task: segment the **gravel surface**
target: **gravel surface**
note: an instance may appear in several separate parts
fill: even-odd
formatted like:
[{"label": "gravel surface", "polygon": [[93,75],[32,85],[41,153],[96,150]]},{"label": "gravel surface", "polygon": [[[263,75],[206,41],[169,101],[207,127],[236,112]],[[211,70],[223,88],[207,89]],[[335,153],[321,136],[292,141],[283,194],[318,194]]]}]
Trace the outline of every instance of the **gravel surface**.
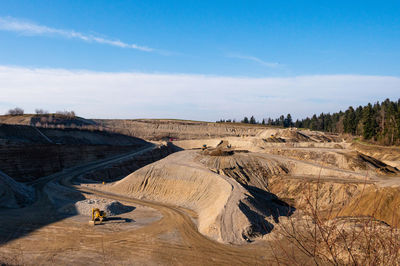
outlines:
[{"label": "gravel surface", "polygon": [[93,208],[98,208],[105,211],[108,216],[113,216],[118,215],[129,212],[135,209],[135,207],[131,206],[124,205],[118,201],[114,201],[105,199],[88,199],[79,201],[74,204],[71,204],[61,208],[60,211],[61,213],[70,214],[77,214],[90,216]]}]

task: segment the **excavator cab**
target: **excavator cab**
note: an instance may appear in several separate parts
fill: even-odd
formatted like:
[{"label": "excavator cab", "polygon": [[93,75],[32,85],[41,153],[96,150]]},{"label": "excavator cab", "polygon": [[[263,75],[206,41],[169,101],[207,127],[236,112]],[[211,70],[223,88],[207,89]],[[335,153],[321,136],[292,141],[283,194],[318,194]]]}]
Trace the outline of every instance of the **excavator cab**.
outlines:
[{"label": "excavator cab", "polygon": [[92,208],[92,219],[88,222],[92,225],[101,224],[106,218],[106,212],[104,211],[102,211],[97,208]]}]

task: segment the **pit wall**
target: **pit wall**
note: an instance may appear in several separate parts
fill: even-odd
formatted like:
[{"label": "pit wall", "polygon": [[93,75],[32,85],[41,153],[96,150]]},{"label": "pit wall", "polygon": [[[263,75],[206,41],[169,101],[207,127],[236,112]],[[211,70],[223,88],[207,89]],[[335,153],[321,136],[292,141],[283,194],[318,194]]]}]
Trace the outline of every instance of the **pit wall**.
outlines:
[{"label": "pit wall", "polygon": [[33,181],[41,177],[49,175],[60,171],[66,168],[116,155],[125,153],[139,148],[142,146],[119,146],[97,145],[56,145],[50,144],[30,145],[0,145],[0,169],[15,180],[19,182],[26,182]]},{"label": "pit wall", "polygon": [[158,147],[150,151],[146,152],[127,160],[120,162],[116,163],[113,165],[87,173],[81,177],[83,182],[84,181],[112,182],[123,178],[137,170],[147,165],[162,159],[175,152],[179,150],[170,145],[159,145]]},{"label": "pit wall", "polygon": [[266,130],[267,126],[233,123],[214,123],[190,121],[168,120],[159,120],[155,119],[147,120],[93,120],[108,130],[120,133],[126,135],[141,138],[148,140],[166,140],[171,138],[179,140],[192,139],[213,138],[235,136],[256,136],[261,131]]},{"label": "pit wall", "polygon": [[306,142],[298,142],[276,143],[269,143],[264,140],[257,137],[222,137],[220,138],[209,139],[187,140],[178,140],[171,142],[176,146],[183,149],[198,149],[205,145],[211,147],[215,147],[219,144],[221,140],[227,140],[231,144],[233,148],[240,149],[246,149],[250,151],[259,151],[263,149],[272,148],[319,148],[340,149],[344,149],[349,148],[351,144],[343,142],[339,143],[331,142],[326,143]]}]

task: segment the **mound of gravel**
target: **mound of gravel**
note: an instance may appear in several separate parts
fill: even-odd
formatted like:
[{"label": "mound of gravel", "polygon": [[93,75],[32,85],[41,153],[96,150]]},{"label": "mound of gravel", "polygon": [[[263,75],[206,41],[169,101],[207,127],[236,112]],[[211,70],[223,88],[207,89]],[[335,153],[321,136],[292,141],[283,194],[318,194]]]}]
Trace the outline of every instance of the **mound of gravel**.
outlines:
[{"label": "mound of gravel", "polygon": [[77,214],[90,216],[92,212],[92,208],[98,208],[105,211],[108,216],[114,216],[129,212],[135,209],[135,207],[131,206],[124,205],[117,201],[108,200],[104,199],[88,199],[80,201],[73,204],[70,204],[58,210],[62,213],[67,214]]},{"label": "mound of gravel", "polygon": [[30,204],[34,201],[35,197],[35,193],[33,188],[25,185],[16,181],[1,171],[0,172],[0,208],[17,208],[25,206]]}]

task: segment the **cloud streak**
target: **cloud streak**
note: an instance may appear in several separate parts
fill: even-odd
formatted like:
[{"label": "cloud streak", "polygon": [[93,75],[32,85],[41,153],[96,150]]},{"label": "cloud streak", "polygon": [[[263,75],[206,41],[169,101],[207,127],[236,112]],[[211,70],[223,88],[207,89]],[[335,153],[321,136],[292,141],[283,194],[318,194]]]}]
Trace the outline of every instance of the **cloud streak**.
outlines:
[{"label": "cloud streak", "polygon": [[275,62],[268,62],[261,59],[257,57],[252,56],[248,56],[236,54],[230,54],[226,56],[229,58],[233,58],[245,60],[252,61],[257,63],[266,67],[273,68],[277,68],[283,65],[280,64]]},{"label": "cloud streak", "polygon": [[214,121],[223,118],[232,118],[241,119],[244,115],[249,116],[254,115],[258,119],[269,117],[278,117],[282,114],[291,113],[295,119],[321,113],[332,112],[346,109],[349,105],[356,106],[383,100],[387,98],[394,100],[399,99],[400,78],[387,76],[335,75],[323,75],[276,78],[259,78],[179,74],[121,73],[82,71],[59,69],[35,69],[19,67],[0,66],[0,113],[4,113],[10,108],[19,106],[32,113],[37,107],[52,111],[74,109],[79,115],[91,118],[178,118]]},{"label": "cloud streak", "polygon": [[30,36],[59,36],[64,38],[73,39],[78,39],[87,42],[91,42],[113,46],[123,48],[134,49],[146,52],[154,52],[155,49],[144,46],[140,46],[136,44],[131,44],[116,40],[107,39],[99,36],[85,34],[71,30],[68,30],[53,28],[46,26],[9,17],[0,17],[0,30],[7,31],[15,32]]}]

